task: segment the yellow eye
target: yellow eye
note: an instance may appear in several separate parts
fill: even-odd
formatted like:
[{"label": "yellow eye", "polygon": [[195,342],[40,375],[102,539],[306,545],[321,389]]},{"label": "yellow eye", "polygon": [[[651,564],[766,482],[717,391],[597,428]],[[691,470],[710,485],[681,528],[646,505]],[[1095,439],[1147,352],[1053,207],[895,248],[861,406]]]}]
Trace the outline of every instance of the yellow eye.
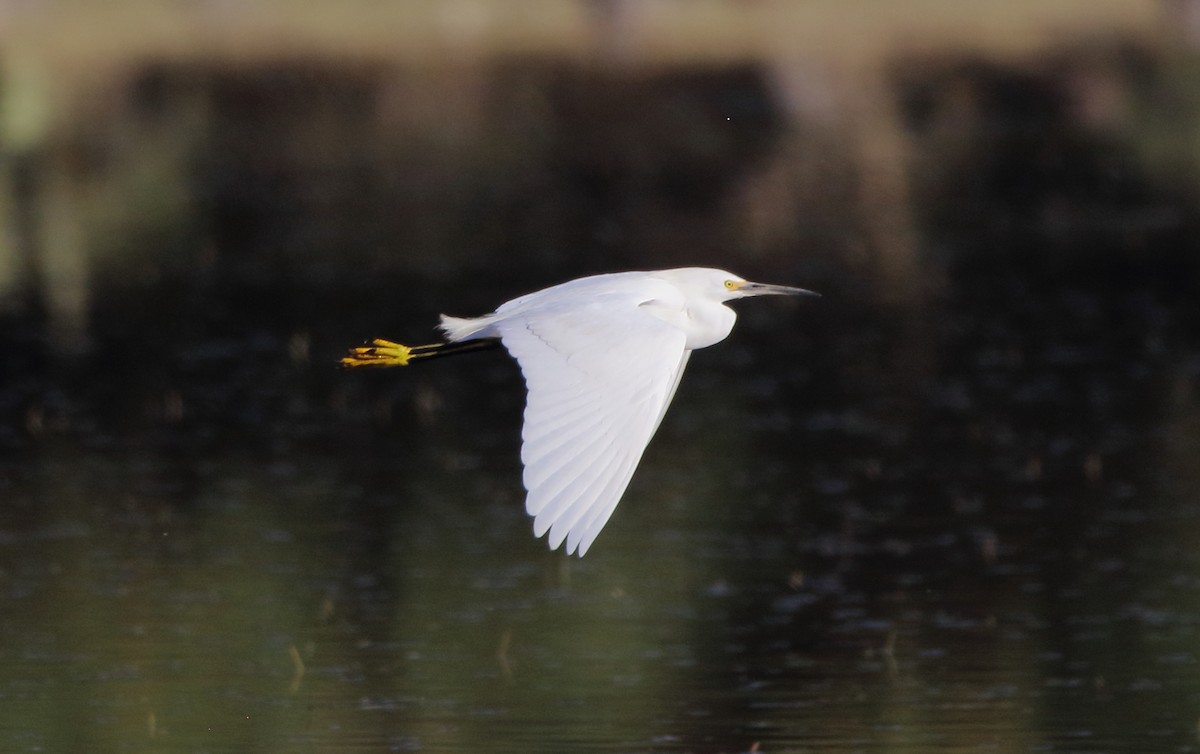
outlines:
[{"label": "yellow eye", "polygon": [[738,282],[730,279],[725,281],[724,286],[727,290],[736,290],[741,285]]}]

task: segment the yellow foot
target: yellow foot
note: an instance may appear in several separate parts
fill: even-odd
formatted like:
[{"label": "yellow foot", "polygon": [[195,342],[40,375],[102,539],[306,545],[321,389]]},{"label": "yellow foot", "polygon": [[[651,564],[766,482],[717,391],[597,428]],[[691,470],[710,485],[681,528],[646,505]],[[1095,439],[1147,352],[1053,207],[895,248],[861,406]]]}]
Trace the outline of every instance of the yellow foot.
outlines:
[{"label": "yellow foot", "polygon": [[341,366],[346,368],[363,367],[383,367],[404,366],[408,364],[413,355],[413,348],[394,342],[382,339],[373,339],[370,345],[352,348],[341,360]]}]

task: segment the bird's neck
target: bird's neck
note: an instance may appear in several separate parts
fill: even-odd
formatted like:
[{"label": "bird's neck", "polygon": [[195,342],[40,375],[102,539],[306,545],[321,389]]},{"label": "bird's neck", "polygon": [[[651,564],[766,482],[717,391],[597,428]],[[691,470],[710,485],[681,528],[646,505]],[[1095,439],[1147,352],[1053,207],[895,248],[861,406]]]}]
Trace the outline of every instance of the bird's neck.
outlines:
[{"label": "bird's neck", "polygon": [[730,307],[717,303],[687,308],[688,322],[686,347],[692,350],[708,347],[725,339],[730,333],[736,321],[736,314]]}]

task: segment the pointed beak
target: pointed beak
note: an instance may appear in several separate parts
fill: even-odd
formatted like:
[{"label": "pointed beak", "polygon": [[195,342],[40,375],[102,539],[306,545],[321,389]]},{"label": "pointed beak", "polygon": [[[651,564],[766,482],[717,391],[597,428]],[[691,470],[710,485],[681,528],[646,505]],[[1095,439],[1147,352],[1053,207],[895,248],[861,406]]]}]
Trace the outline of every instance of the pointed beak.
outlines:
[{"label": "pointed beak", "polygon": [[810,290],[794,287],[751,282],[746,282],[737,289],[739,293],[745,296],[776,295],[801,296],[820,296],[820,294]]}]

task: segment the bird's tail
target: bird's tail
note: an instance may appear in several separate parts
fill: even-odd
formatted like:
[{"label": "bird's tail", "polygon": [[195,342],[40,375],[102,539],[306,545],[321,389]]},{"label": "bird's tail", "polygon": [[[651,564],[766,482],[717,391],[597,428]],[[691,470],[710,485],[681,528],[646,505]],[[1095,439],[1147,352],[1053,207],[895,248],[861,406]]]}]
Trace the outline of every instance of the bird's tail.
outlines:
[{"label": "bird's tail", "polygon": [[443,333],[448,341],[453,342],[489,337],[496,337],[496,333],[486,332],[490,327],[492,323],[490,315],[476,318],[460,318],[443,314],[440,318],[439,328]]}]

